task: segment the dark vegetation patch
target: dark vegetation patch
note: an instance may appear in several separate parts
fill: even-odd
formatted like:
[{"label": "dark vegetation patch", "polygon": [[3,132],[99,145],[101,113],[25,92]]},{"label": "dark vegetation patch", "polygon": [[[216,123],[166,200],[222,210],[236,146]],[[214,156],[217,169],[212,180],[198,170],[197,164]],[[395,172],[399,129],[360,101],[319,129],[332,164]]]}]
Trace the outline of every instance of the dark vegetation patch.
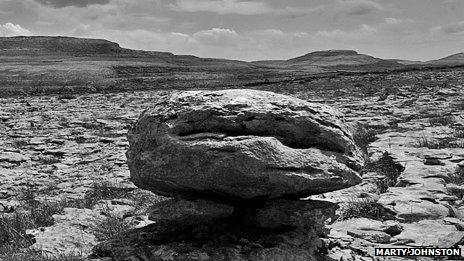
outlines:
[{"label": "dark vegetation patch", "polygon": [[366,128],[361,125],[357,125],[353,133],[353,138],[355,143],[361,150],[364,155],[365,160],[369,162],[368,148],[369,144],[373,142],[378,139],[376,135],[380,134],[381,130],[374,129],[370,128]]},{"label": "dark vegetation patch", "polygon": [[464,138],[464,127],[457,127],[459,128],[454,128],[453,133],[453,134],[455,138]]},{"label": "dark vegetation patch", "polygon": [[354,218],[367,218],[377,220],[389,220],[394,219],[395,214],[390,210],[386,208],[381,204],[372,199],[361,198],[357,199],[353,199],[347,202],[342,203],[339,211],[337,220],[340,221],[349,219]]},{"label": "dark vegetation patch", "polygon": [[449,184],[453,184],[458,186],[457,187],[453,186],[448,186],[447,189],[448,193],[457,197],[460,199],[462,199],[464,195],[464,189],[460,187],[464,184],[464,168],[458,167],[457,167],[454,172],[448,174],[445,178],[445,182]]},{"label": "dark vegetation patch", "polygon": [[21,139],[17,139],[12,142],[13,147],[16,148],[21,149],[26,147],[30,144],[29,143],[27,140]]},{"label": "dark vegetation patch", "polygon": [[93,229],[93,233],[99,241],[103,241],[116,239],[117,240],[124,240],[124,233],[128,232],[132,227],[122,216],[109,213],[107,213],[107,217],[104,220],[100,221],[98,225]]},{"label": "dark vegetation patch", "polygon": [[448,126],[454,123],[455,122],[455,118],[451,115],[437,114],[438,115],[434,115],[428,119],[430,125],[435,126]]},{"label": "dark vegetation patch", "polygon": [[109,182],[95,182],[90,190],[86,192],[82,200],[80,200],[80,208],[91,208],[96,205],[99,201],[120,198],[130,198],[131,196],[130,192],[132,192],[135,188],[124,188],[118,187],[113,184]]},{"label": "dark vegetation patch", "polygon": [[464,168],[459,168],[458,166],[455,171],[447,175],[446,182],[458,185],[463,185],[464,183]]},{"label": "dark vegetation patch", "polygon": [[40,164],[47,165],[52,165],[56,163],[60,163],[61,161],[62,160],[58,157],[50,155],[41,155],[43,156],[39,156],[37,160]]},{"label": "dark vegetation patch", "polygon": [[378,160],[371,162],[367,163],[364,169],[363,168],[363,173],[368,172],[374,172],[381,176],[385,177],[376,183],[376,184],[379,189],[379,193],[385,193],[389,187],[395,186],[397,182],[399,177],[404,170],[404,167],[400,164],[394,161],[394,160],[388,152],[384,152],[382,156]]}]

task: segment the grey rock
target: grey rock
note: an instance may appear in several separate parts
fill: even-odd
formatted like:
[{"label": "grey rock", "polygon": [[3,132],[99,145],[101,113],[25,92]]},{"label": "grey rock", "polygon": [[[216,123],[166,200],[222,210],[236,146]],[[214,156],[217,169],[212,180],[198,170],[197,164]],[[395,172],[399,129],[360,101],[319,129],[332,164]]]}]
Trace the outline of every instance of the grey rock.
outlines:
[{"label": "grey rock", "polygon": [[27,234],[33,237],[36,242],[30,247],[32,249],[40,251],[45,255],[49,257],[58,258],[64,255],[73,255],[86,256],[90,254],[93,247],[97,244],[97,240],[90,228],[92,228],[105,218],[99,214],[98,211],[94,211],[87,209],[65,208],[63,215],[54,215],[54,225],[49,227],[39,229],[29,230],[28,229]]},{"label": "grey rock", "polygon": [[211,222],[221,218],[224,218],[232,214],[234,208],[230,206],[205,200],[200,200],[190,201],[179,199],[171,199],[169,200],[163,201],[156,204],[151,208],[148,218],[152,221],[163,224],[170,225],[186,226],[191,225],[198,225]]},{"label": "grey rock", "polygon": [[390,236],[394,236],[400,234],[403,230],[404,229],[402,225],[397,221],[389,220],[385,221],[384,221],[382,225],[382,231],[390,235]]},{"label": "grey rock", "polygon": [[422,221],[411,223],[404,223],[403,225],[404,229],[402,233],[394,237],[399,241],[410,242],[407,244],[411,246],[432,247],[453,247],[463,243],[462,242],[464,237],[464,232],[460,231],[453,225],[448,225],[439,220],[422,220]]},{"label": "grey rock", "polygon": [[436,158],[427,158],[426,160],[425,158],[424,164],[427,165],[445,165],[445,163],[443,163],[440,159]]},{"label": "grey rock", "polygon": [[387,243],[390,241],[391,237],[390,235],[384,232],[379,231],[367,230],[349,230],[348,229],[347,234],[354,237],[363,239],[369,241],[373,243]]},{"label": "grey rock", "polygon": [[131,172],[131,179],[137,186],[165,196],[199,197],[225,201],[233,201],[254,199],[263,200],[282,197],[299,198],[341,189],[361,183],[357,172],[363,164],[362,154],[354,143],[352,136],[337,112],[325,105],[315,104],[294,98],[269,92],[250,90],[225,90],[223,91],[196,91],[175,93],[162,98],[142,114],[130,131],[128,137],[130,147],[127,153],[128,164]]},{"label": "grey rock", "polygon": [[30,158],[26,156],[19,153],[11,152],[2,152],[4,153],[0,153],[0,162],[3,162],[16,163],[16,164],[28,161]]},{"label": "grey rock", "polygon": [[292,201],[284,200],[277,200],[266,203],[264,207],[256,209],[254,215],[254,220],[258,226],[266,228],[276,228],[286,226],[305,228],[321,226],[326,220],[335,216],[335,212],[339,205],[330,202],[309,200]]}]

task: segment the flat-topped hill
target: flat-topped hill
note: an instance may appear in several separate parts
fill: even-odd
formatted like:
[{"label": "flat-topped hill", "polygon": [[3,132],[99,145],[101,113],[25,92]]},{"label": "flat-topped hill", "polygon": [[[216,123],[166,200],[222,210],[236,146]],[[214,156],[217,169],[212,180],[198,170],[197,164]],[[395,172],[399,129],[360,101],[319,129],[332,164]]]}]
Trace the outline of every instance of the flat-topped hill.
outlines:
[{"label": "flat-topped hill", "polygon": [[293,68],[295,69],[300,68],[300,69],[312,67],[328,67],[351,66],[398,67],[402,67],[400,63],[394,61],[386,60],[363,54],[361,54],[353,50],[328,50],[324,51],[316,51],[294,58],[287,60],[261,61],[255,62],[257,64],[267,66],[276,66]]},{"label": "flat-topped hill", "polygon": [[460,53],[454,54],[437,60],[431,61],[428,63],[439,64],[446,64],[453,65],[460,64],[464,64],[464,52],[462,52]]},{"label": "flat-topped hill", "polygon": [[56,36],[18,36],[16,37],[0,37],[0,53],[3,55],[15,56],[13,55],[38,55],[53,54],[84,55],[110,55],[126,53],[130,50],[128,50],[120,47],[119,44],[107,40],[97,39],[88,39]]}]

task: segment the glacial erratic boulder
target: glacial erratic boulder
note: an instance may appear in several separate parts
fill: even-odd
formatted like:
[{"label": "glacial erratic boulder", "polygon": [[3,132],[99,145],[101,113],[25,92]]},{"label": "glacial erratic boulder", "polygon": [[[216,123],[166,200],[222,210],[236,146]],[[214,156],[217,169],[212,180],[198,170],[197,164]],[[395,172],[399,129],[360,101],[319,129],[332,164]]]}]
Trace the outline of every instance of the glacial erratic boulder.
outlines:
[{"label": "glacial erratic boulder", "polygon": [[363,166],[363,156],[354,143],[352,136],[338,112],[326,105],[311,103],[295,98],[270,92],[243,90],[201,91],[178,92],[163,97],[150,108],[144,111],[129,133],[128,137],[130,145],[127,155],[132,180],[137,186],[161,195],[196,199],[201,198],[229,203],[240,201],[263,201],[275,198],[283,198],[294,199],[341,189],[358,184],[361,180],[356,172]]}]

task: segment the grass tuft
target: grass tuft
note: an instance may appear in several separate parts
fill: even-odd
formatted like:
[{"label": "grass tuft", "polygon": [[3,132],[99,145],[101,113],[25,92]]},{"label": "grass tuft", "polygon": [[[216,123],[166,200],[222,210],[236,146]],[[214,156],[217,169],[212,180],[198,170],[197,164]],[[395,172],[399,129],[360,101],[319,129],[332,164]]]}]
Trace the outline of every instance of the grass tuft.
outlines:
[{"label": "grass tuft", "polygon": [[133,227],[121,216],[109,213],[107,217],[98,224],[94,229],[94,234],[99,241],[104,241],[114,239],[116,239],[120,241],[124,240],[124,233],[128,231]]},{"label": "grass tuft", "polygon": [[459,167],[452,173],[448,174],[446,182],[458,185],[463,185],[464,183],[464,169]]},{"label": "grass tuft", "polygon": [[425,147],[431,149],[435,149],[454,148],[464,148],[464,142],[456,140],[456,139],[452,137],[437,139],[430,139],[424,136],[417,138],[415,146],[421,148],[421,147]]},{"label": "grass tuft", "polygon": [[125,188],[117,187],[113,184],[109,182],[93,182],[91,190],[87,191],[82,201],[83,205],[80,207],[87,208],[91,208],[100,201],[103,200],[121,198],[130,198],[131,196],[130,192],[134,190],[133,188]]},{"label": "grass tuft", "polygon": [[366,160],[368,160],[369,156],[368,155],[368,145],[378,139],[377,138],[376,135],[379,134],[379,131],[374,129],[368,128],[364,128],[363,126],[359,125],[358,125],[354,131],[353,136],[355,143],[361,150],[363,153]]},{"label": "grass tuft", "polygon": [[461,128],[455,128],[453,133],[455,138],[464,138],[464,127],[459,127]]},{"label": "grass tuft", "polygon": [[354,218],[367,218],[377,220],[384,220],[391,219],[392,215],[391,211],[387,209],[379,203],[372,199],[353,199],[349,201],[341,204],[337,220],[340,221],[349,219]]},{"label": "grass tuft", "polygon": [[384,152],[384,154],[377,160],[373,162],[368,163],[363,170],[363,172],[374,172],[380,175],[386,177],[375,184],[379,187],[379,193],[385,193],[389,187],[395,186],[397,182],[399,177],[404,170],[404,167],[400,164],[394,161],[390,154],[388,152]]},{"label": "grass tuft", "polygon": [[428,119],[430,125],[435,126],[448,126],[454,123],[455,121],[454,117],[450,115],[436,115]]}]

